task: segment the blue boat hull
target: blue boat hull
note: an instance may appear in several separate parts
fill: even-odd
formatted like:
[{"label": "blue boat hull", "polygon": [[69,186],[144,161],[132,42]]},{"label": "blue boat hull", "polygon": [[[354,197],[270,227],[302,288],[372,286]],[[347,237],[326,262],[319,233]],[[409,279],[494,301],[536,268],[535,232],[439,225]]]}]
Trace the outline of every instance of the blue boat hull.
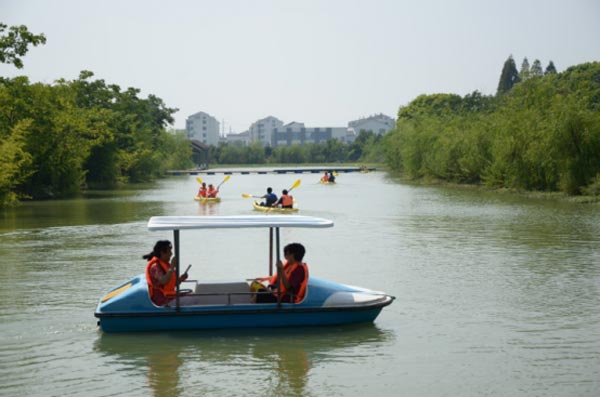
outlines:
[{"label": "blue boat hull", "polygon": [[144,331],[189,330],[227,328],[247,328],[309,326],[320,326],[365,323],[373,322],[380,312],[382,307],[358,311],[329,311],[299,312],[283,309],[270,313],[257,311],[250,313],[221,313],[217,314],[205,313],[198,313],[194,314],[185,312],[156,315],[140,315],[133,314],[125,316],[106,316],[101,318],[99,322],[101,329],[105,332],[127,332]]},{"label": "blue boat hull", "polygon": [[[307,295],[302,303],[294,304],[228,304],[215,304],[199,306],[157,307],[150,301],[144,277],[141,275],[110,291],[99,303],[95,315],[99,319],[98,324],[104,332],[123,332],[189,330],[227,328],[244,328],[314,326],[320,326],[365,323],[373,322],[383,308],[393,301],[393,297],[372,291],[330,282],[314,278],[310,278]],[[355,296],[362,296],[362,302],[352,302]]]}]

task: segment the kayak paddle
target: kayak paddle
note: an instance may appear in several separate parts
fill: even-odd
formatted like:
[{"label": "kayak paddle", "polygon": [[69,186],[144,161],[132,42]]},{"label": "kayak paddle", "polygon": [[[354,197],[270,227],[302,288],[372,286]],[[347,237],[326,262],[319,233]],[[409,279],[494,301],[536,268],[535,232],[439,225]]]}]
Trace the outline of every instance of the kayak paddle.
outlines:
[{"label": "kayak paddle", "polygon": [[223,180],[222,182],[217,185],[216,189],[218,190],[221,185],[229,180],[231,176],[229,175],[227,175]]},{"label": "kayak paddle", "polygon": [[301,184],[301,180],[299,178],[292,186],[289,190],[288,188],[288,193],[292,190],[297,187]]}]

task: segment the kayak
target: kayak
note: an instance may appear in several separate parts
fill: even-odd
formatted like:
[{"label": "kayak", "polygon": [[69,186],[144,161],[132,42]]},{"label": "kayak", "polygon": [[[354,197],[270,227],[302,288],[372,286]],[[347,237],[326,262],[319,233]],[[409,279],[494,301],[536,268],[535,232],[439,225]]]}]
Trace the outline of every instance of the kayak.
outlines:
[{"label": "kayak", "polygon": [[261,206],[257,201],[253,201],[253,206],[254,210],[263,212],[272,213],[293,213],[298,211],[299,210],[297,207],[293,208],[285,208],[271,207]]},{"label": "kayak", "polygon": [[199,196],[195,196],[194,199],[195,200],[200,202],[204,204],[209,203],[217,203],[221,201],[221,197],[209,198]]},{"label": "kayak", "polygon": [[320,180],[320,183],[323,184],[328,185],[332,185],[336,183],[334,180],[333,182]]}]

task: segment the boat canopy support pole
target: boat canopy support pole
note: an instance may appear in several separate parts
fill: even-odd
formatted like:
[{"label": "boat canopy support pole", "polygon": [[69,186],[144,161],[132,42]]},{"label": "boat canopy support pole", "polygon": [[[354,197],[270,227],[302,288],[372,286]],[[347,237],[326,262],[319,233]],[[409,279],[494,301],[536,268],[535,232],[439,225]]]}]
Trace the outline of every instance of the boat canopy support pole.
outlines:
[{"label": "boat canopy support pole", "polygon": [[[276,235],[276,261],[279,262],[280,260],[280,229],[278,226],[275,233]],[[278,275],[277,280],[277,301],[278,307],[281,307],[281,292],[280,294],[281,288],[281,276],[282,278],[281,272],[278,271],[277,274]]]},{"label": "boat canopy support pole", "polygon": [[180,296],[179,298],[180,287],[179,278],[181,257],[180,254],[180,235],[179,230],[174,230],[174,244],[175,248],[176,266],[176,311],[179,312],[180,310]]},{"label": "boat canopy support pole", "polygon": [[273,229],[271,226],[269,229],[269,276],[273,276]]}]

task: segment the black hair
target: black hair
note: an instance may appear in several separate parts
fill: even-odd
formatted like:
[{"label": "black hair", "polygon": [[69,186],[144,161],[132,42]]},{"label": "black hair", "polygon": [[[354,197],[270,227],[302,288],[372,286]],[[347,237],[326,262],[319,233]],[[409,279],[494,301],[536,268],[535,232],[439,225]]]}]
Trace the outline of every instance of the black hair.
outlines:
[{"label": "black hair", "polygon": [[160,257],[160,254],[170,248],[172,248],[171,242],[168,240],[161,240],[157,241],[154,247],[152,252],[143,256],[143,259],[151,260],[154,257]]},{"label": "black hair", "polygon": [[282,192],[282,194],[285,194],[283,195],[288,194],[288,192],[285,188]]},{"label": "black hair", "polygon": [[302,261],[305,254],[305,248],[302,244],[298,243],[290,243],[284,247],[284,253],[289,253],[293,255],[296,261],[300,262]]},{"label": "black hair", "polygon": [[270,187],[267,188],[267,193],[272,193],[272,188]]}]

